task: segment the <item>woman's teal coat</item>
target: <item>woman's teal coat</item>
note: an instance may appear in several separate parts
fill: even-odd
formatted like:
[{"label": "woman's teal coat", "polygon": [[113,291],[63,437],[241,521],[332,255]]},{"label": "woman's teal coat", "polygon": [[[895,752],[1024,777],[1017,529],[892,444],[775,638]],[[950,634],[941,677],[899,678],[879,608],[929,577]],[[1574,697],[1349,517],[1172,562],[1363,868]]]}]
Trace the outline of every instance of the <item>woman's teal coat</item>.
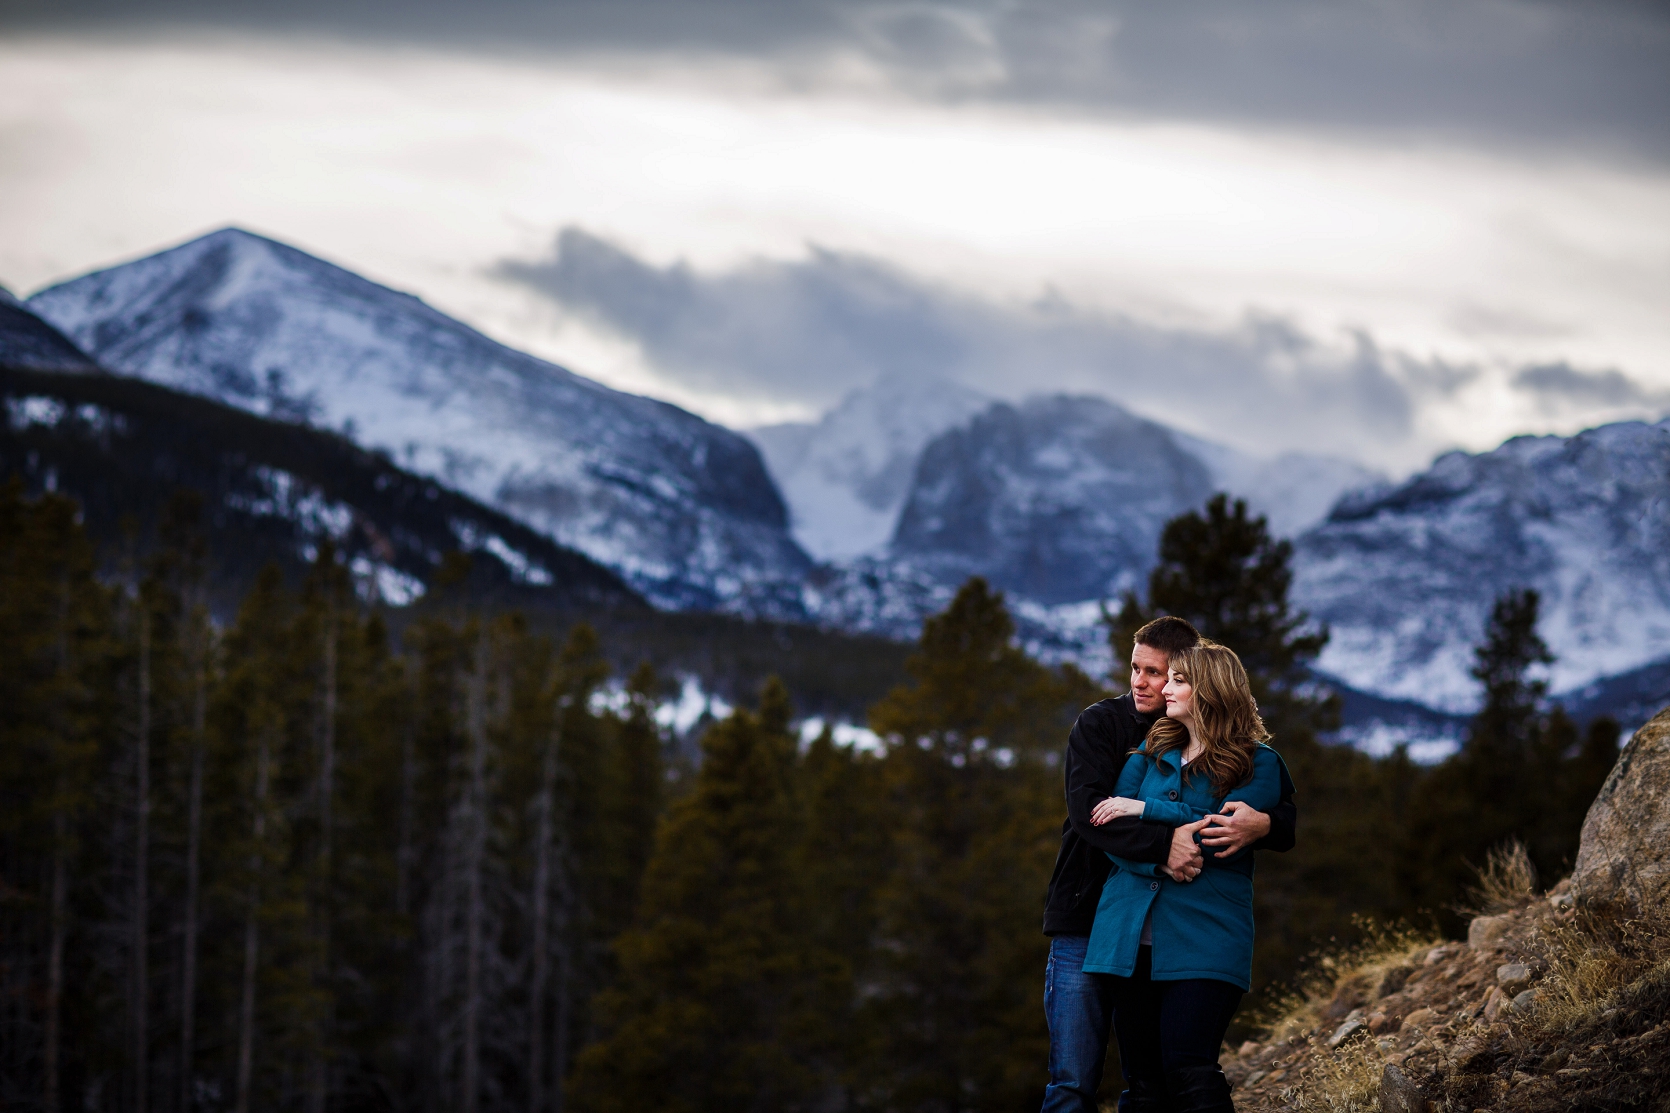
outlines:
[{"label": "woman's teal coat", "polygon": [[[1223,860],[1206,851],[1202,873],[1192,882],[1174,882],[1154,864],[1129,861],[1110,855],[1116,866],[1103,888],[1083,968],[1086,972],[1131,976],[1136,962],[1144,921],[1152,905],[1152,976],[1153,980],[1213,979],[1229,982],[1249,991],[1254,935],[1252,899],[1253,851],[1249,848]],[[1255,752],[1252,779],[1221,797],[1213,797],[1209,779],[1201,774],[1185,782],[1180,774],[1181,749],[1173,749],[1152,762],[1142,747],[1128,756],[1115,795],[1144,800],[1143,820],[1178,826],[1220,811],[1227,800],[1240,800],[1265,813],[1281,800],[1284,782],[1290,784],[1281,757],[1263,744]]]}]

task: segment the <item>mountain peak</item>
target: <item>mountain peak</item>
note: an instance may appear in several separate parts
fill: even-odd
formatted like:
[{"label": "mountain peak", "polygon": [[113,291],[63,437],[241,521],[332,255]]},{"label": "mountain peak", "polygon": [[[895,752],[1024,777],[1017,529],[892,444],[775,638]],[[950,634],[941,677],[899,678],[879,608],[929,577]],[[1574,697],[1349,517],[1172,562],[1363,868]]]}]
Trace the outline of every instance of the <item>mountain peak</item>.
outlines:
[{"label": "mountain peak", "polygon": [[990,398],[951,382],[927,376],[890,376],[850,393],[818,422],[771,426],[750,431],[794,512],[793,525],[796,537],[811,554],[823,560],[847,559],[879,551],[886,545],[908,492],[920,452],[931,439],[989,405]]},{"label": "mountain peak", "polygon": [[339,429],[417,471],[455,487],[614,568],[651,599],[673,606],[739,606],[761,583],[796,578],[808,561],[786,532],[787,513],[752,444],[672,405],[614,391],[552,364],[506,347],[419,301],[287,245],[237,228],[224,228],[152,256],[58,284],[31,297],[29,307],[67,333],[109,368],[269,416]]}]

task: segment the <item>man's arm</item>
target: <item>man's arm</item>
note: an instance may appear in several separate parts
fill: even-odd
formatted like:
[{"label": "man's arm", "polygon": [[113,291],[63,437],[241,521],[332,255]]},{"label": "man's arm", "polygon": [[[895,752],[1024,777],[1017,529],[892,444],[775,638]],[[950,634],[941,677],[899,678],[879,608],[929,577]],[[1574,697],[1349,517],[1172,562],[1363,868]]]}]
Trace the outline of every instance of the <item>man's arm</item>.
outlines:
[{"label": "man's arm", "polygon": [[1281,801],[1270,813],[1270,829],[1267,835],[1252,845],[1255,850],[1271,850],[1277,852],[1285,852],[1292,849],[1296,842],[1296,808],[1293,802],[1295,787],[1285,763],[1277,753],[1281,791]]},{"label": "man's arm", "polygon": [[1252,844],[1254,850],[1269,850],[1277,852],[1285,852],[1291,850],[1296,843],[1296,807],[1291,796],[1283,798],[1270,812],[1270,831],[1265,837]]},{"label": "man's arm", "polygon": [[1078,836],[1097,850],[1134,862],[1166,864],[1171,856],[1172,829],[1133,817],[1119,818],[1099,827],[1091,823],[1091,811],[1097,801],[1115,795],[1116,782],[1133,739],[1122,739],[1116,711],[1093,706],[1080,714],[1070,733],[1066,753],[1066,798],[1069,820]]}]

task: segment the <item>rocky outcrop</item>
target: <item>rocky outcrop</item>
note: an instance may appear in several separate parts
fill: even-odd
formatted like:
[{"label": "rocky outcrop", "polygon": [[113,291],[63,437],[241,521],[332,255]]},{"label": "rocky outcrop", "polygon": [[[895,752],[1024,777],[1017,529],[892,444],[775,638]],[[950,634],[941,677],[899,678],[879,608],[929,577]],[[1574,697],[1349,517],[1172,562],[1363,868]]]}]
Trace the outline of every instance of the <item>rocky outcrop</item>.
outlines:
[{"label": "rocky outcrop", "polygon": [[1637,914],[1670,908],[1670,711],[1669,707],[1639,729],[1623,751],[1586,816],[1572,880],[1578,900]]},{"label": "rocky outcrop", "polygon": [[[1643,1113],[1670,1108],[1670,976],[1640,948],[1654,946],[1637,938],[1632,959],[1642,973],[1624,977],[1607,993],[1585,985],[1572,960],[1589,926],[1573,898],[1569,879],[1543,897],[1492,917],[1467,943],[1453,942],[1386,958],[1369,969],[1345,973],[1329,1001],[1314,1001],[1304,1029],[1282,1038],[1248,1042],[1221,1057],[1239,1113],[1308,1113],[1347,1108],[1395,1113],[1440,1113],[1444,1110],[1537,1113],[1551,1109],[1602,1109]],[[1591,938],[1588,948],[1614,941]]]},{"label": "rocky outcrop", "polygon": [[1248,1042],[1223,1058],[1241,1113],[1378,1107],[1384,1113],[1435,1113],[1440,1110],[1489,1110],[1493,1113],[1534,1113],[1553,1108],[1656,1112],[1670,1105],[1670,708],[1643,725],[1624,750],[1585,819],[1575,873],[1541,898],[1528,897],[1470,922],[1467,941],[1386,953],[1342,971],[1328,998],[1315,996],[1278,1027],[1275,1039]]}]

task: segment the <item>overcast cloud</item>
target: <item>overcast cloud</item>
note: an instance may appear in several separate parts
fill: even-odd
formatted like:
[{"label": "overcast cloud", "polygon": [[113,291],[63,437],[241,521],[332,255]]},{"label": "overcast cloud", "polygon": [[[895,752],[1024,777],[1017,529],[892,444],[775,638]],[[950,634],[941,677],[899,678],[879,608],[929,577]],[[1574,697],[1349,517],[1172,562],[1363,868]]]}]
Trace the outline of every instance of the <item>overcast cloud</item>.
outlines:
[{"label": "overcast cloud", "polygon": [[1006,398],[1038,389],[1098,390],[1156,417],[1258,451],[1322,447],[1392,471],[1420,466],[1437,450],[1662,413],[1670,401],[1670,6],[1513,0],[1058,2],[871,0],[486,0],[468,5],[425,0],[3,0],[0,32],[0,282],[22,292],[235,223],[425,298],[496,337],[617,387],[661,397],[733,426],[811,417],[874,376],[938,373]]},{"label": "overcast cloud", "polygon": [[1020,102],[1117,115],[1457,137],[1492,145],[1575,146],[1627,157],[1670,158],[1670,6],[1609,0],[1166,0],[640,0],[191,0],[7,0],[2,19],[11,29],[163,33],[193,27],[314,32],[379,42],[406,41],[517,54],[614,56],[630,66],[740,63],[787,85],[878,89],[935,100]]},{"label": "overcast cloud", "polygon": [[[1044,391],[1094,391],[1159,420],[1254,451],[1312,450],[1378,460],[1399,459],[1418,441],[1414,418],[1422,405],[1445,402],[1479,377],[1479,371],[1382,351],[1365,332],[1318,340],[1278,317],[1252,316],[1225,330],[1167,329],[1116,314],[1075,306],[1058,294],[1027,303],[997,303],[917,279],[880,261],[818,249],[799,262],[756,261],[728,271],[704,275],[685,263],[656,267],[581,229],[563,230],[545,259],[502,261],[495,274],[535,289],[572,313],[587,315],[633,341],[662,373],[697,390],[764,397],[820,410],[879,377],[946,377],[987,393],[1013,398]],[[1537,392],[1600,380],[1566,367],[1560,380],[1546,368],[1523,371],[1518,384]],[[1586,403],[1625,404],[1643,401],[1614,393]]]}]

